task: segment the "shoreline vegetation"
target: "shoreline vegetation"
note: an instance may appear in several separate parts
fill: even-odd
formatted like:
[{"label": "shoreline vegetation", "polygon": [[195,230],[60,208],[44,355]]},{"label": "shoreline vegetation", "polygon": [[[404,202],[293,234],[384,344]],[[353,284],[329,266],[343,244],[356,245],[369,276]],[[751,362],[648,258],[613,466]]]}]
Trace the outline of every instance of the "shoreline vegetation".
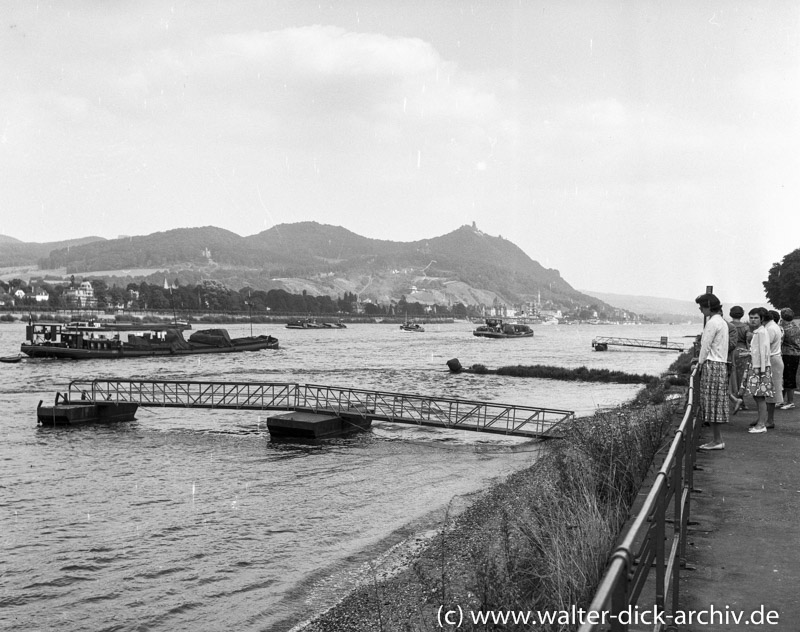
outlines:
[{"label": "shoreline vegetation", "polygon": [[[531,466],[514,473],[474,496],[471,505],[453,515],[449,510],[422,546],[418,537],[407,552],[393,555],[394,565],[389,571],[372,566],[372,577],[324,613],[294,627],[292,632],[423,632],[439,629],[439,608],[464,612],[462,630],[531,630],[531,624],[474,623],[467,613],[494,611],[554,611],[588,607],[640,489],[669,440],[682,411],[683,400],[667,397],[685,391],[680,382],[688,383],[692,351],[683,352],[663,376],[647,383],[633,401],[615,410],[605,410],[561,425],[560,438],[540,444],[539,457]],[[535,626],[537,630],[551,631],[573,629],[559,624]]]},{"label": "shoreline vegetation", "polygon": [[605,369],[590,369],[585,366],[574,368],[568,368],[550,365],[517,365],[500,367],[496,369],[490,369],[481,364],[474,364],[467,368],[461,367],[459,360],[455,358],[446,362],[452,373],[491,374],[521,377],[564,380],[568,381],[609,382],[628,384],[653,384],[658,382],[660,378],[645,374],[634,374],[621,371]]},{"label": "shoreline vegetation", "polygon": [[[29,318],[34,322],[49,322],[58,323],[75,320],[141,324],[168,324],[176,320],[192,323],[205,324],[252,324],[280,325],[299,319],[309,318],[323,322],[332,322],[339,321],[349,324],[403,324],[407,319],[403,316],[392,316],[376,317],[364,315],[359,316],[338,314],[309,314],[305,313],[273,315],[254,314],[250,316],[246,313],[188,315],[179,312],[177,316],[170,314],[150,314],[143,316],[127,316],[115,318],[106,316],[80,314],[80,317],[74,317],[66,313],[62,314],[35,311],[30,314],[24,312],[5,313],[0,316],[0,323],[27,322]],[[456,321],[451,317],[432,316],[423,318],[425,323],[449,324]]]}]

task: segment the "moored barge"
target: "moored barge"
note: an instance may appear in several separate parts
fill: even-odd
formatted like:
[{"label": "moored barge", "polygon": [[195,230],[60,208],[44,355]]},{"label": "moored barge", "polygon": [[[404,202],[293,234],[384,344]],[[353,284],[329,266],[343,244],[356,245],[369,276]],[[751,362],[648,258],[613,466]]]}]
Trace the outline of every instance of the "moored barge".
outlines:
[{"label": "moored barge", "polygon": [[143,325],[139,333],[121,332],[113,328],[72,326],[61,324],[31,324],[26,327],[26,340],[21,344],[20,351],[32,358],[77,359],[111,359],[144,357],[226,353],[275,349],[279,346],[277,338],[267,335],[231,338],[226,329],[211,329],[195,331],[187,340],[180,328],[149,329]]}]

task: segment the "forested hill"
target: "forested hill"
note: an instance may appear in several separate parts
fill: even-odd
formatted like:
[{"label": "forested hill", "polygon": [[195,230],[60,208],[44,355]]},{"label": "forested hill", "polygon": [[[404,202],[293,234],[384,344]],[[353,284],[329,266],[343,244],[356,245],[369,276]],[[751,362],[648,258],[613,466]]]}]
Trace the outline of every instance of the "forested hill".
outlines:
[{"label": "forested hill", "polygon": [[[484,233],[473,226],[464,226],[446,235],[413,242],[397,242],[366,238],[341,227],[309,222],[276,225],[258,234],[246,237],[215,227],[189,228],[57,248],[38,259],[41,269],[66,268],[67,274],[88,275],[94,271],[105,271],[156,268],[247,284],[264,289],[276,286],[269,279],[305,279],[316,284],[314,292],[355,291],[368,284],[361,298],[373,296],[378,299],[408,292],[411,286],[446,293],[460,287],[460,295],[453,294],[453,301],[469,293],[479,297],[475,302],[491,303],[491,295],[510,303],[540,300],[559,306],[587,305],[600,302],[572,288],[556,270],[544,268],[509,240]],[[8,245],[0,240],[0,257]]]},{"label": "forested hill", "polygon": [[131,268],[148,268],[169,266],[188,263],[201,263],[206,261],[205,252],[210,252],[217,263],[231,265],[254,265],[258,263],[255,253],[249,252],[246,240],[233,232],[214,227],[183,228],[141,236],[124,237],[86,245],[80,248],[74,248],[54,250],[38,263],[41,268],[57,268],[66,267],[69,273],[80,274],[100,270],[117,270]]},{"label": "forested hill", "polygon": [[34,265],[43,258],[47,258],[52,251],[70,248],[104,240],[100,237],[90,237],[46,243],[26,242],[0,234],[0,267],[6,267],[30,265]]}]

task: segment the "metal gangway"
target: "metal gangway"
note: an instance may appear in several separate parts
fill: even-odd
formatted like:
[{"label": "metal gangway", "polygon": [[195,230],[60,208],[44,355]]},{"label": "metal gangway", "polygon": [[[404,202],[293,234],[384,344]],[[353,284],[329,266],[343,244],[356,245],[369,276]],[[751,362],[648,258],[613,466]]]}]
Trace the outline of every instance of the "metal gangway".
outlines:
[{"label": "metal gangway", "polygon": [[597,337],[592,340],[592,347],[597,351],[606,351],[610,345],[632,347],[660,349],[661,350],[683,351],[684,347],[683,343],[673,342],[669,342],[668,337],[664,336],[659,340],[637,339],[614,337]]},{"label": "metal gangway", "polygon": [[341,413],[366,419],[538,438],[548,438],[556,424],[574,418],[574,411],[398,393],[295,383],[115,379],[85,379],[70,381],[68,397],[72,401],[134,402],[141,406],[223,409],[272,410]]}]

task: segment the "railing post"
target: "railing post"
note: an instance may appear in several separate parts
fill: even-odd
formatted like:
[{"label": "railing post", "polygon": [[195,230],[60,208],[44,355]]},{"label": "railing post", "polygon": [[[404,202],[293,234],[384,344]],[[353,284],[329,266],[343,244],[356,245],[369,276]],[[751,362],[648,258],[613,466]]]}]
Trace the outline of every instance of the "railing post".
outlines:
[{"label": "railing post", "polygon": [[611,598],[611,613],[614,617],[611,624],[611,632],[627,632],[628,628],[628,624],[619,621],[619,614],[625,610],[628,606],[628,586],[632,560],[627,554],[625,557],[624,569],[615,585]]},{"label": "railing post", "polygon": [[656,608],[660,611],[664,611],[666,588],[666,579],[665,575],[666,567],[666,560],[665,549],[666,545],[665,510],[665,504],[668,497],[669,486],[665,478],[665,483],[662,488],[657,501],[653,518],[654,542],[656,549],[656,590],[655,601]]}]

